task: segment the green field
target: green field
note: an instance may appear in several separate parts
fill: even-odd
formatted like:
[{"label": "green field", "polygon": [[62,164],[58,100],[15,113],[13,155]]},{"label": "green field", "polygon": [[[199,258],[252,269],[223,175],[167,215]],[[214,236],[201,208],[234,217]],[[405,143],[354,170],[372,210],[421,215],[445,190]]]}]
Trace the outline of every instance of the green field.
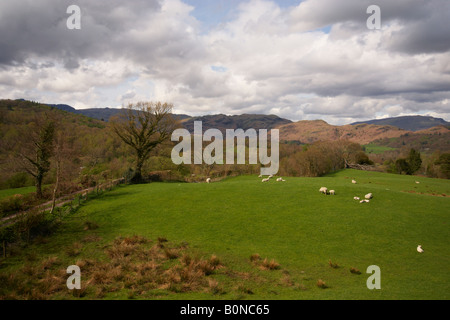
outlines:
[{"label": "green field", "polygon": [[[273,179],[266,184],[254,176],[236,177],[213,183],[156,183],[119,187],[88,202],[67,219],[62,227],[45,241],[33,244],[5,260],[0,264],[0,275],[18,274],[26,274],[25,270],[42,268],[64,277],[65,268],[83,259],[106,261],[105,252],[116,238],[137,235],[145,237],[156,243],[159,236],[169,240],[166,246],[179,247],[181,243],[187,243],[187,252],[204,257],[217,256],[223,266],[206,277],[214,280],[220,290],[211,290],[211,286],[194,290],[175,290],[165,287],[147,289],[131,295],[138,299],[450,299],[450,293],[450,197],[450,181],[353,170],[344,170],[337,173],[319,178],[285,178],[287,182],[277,182]],[[97,291],[87,289],[84,299],[127,299],[134,287],[130,284],[111,289],[114,284],[93,281],[93,288],[103,285],[107,287],[100,296]],[[381,271],[381,290],[369,290],[366,285],[367,266],[378,265]],[[280,264],[279,270],[262,270],[249,260],[255,252],[263,258],[273,259]],[[375,196],[369,203],[360,204],[353,196],[363,197],[370,192]],[[336,196],[320,194],[318,190],[323,186],[336,190]],[[56,257],[58,262],[46,269],[42,263],[50,257]],[[84,230],[83,226],[86,220],[98,224],[98,229]],[[79,253],[69,255],[67,249],[75,244],[79,245]],[[49,297],[66,299],[72,297],[63,291]],[[329,288],[323,289],[316,285],[320,278]],[[425,251],[422,255],[415,250],[420,243]],[[162,266],[168,268],[179,261],[172,260]],[[362,274],[354,274],[349,271],[351,267],[359,270]],[[4,293],[16,289],[3,287]],[[329,264],[330,259],[338,267],[332,268]],[[95,241],[85,241],[89,236]],[[358,184],[351,184],[353,178]],[[6,284],[12,286],[12,280]]]},{"label": "green field", "polygon": [[27,187],[23,187],[19,188],[7,189],[0,190],[0,200],[11,196],[17,194],[21,194],[23,195],[29,193],[34,192],[36,188],[34,186],[31,186]]},{"label": "green field", "polygon": [[366,144],[368,145],[364,145],[365,151],[366,153],[371,154],[371,153],[376,154],[381,154],[387,151],[391,151],[396,149],[394,148],[372,144]]}]

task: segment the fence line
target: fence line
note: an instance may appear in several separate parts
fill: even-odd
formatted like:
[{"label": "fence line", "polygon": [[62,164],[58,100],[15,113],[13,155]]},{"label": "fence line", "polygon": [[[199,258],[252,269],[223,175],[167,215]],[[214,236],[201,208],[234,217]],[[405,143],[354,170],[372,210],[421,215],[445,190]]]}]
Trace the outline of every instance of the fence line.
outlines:
[{"label": "fence line", "polygon": [[[61,207],[69,203],[71,203],[78,197],[78,204],[80,204],[81,197],[84,197],[86,201],[90,192],[94,191],[98,194],[99,191],[111,190],[115,186],[122,183],[125,183],[126,179],[123,177],[118,179],[112,180],[99,185],[81,190],[61,197],[56,200],[55,207]],[[25,211],[19,212],[9,216],[0,219],[0,227],[6,227],[10,225],[14,224],[16,219],[23,216],[36,209],[43,212],[50,209],[54,201],[52,200],[36,206],[32,208]]]}]

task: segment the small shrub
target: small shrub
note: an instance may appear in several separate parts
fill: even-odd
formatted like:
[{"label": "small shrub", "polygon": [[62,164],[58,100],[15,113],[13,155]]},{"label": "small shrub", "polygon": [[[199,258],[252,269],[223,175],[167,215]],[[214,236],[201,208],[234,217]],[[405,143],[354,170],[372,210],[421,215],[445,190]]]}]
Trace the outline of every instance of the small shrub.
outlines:
[{"label": "small shrub", "polygon": [[359,274],[357,275],[361,274],[360,270],[357,269],[353,267],[351,267],[350,270],[350,272],[354,274]]},{"label": "small shrub", "polygon": [[252,262],[256,262],[260,260],[261,258],[259,254],[255,253],[256,254],[252,254],[250,257],[250,261]]},{"label": "small shrub", "polygon": [[84,224],[84,229],[85,231],[90,230],[94,230],[99,228],[99,225],[97,223],[90,221],[85,221]]},{"label": "small shrub", "polygon": [[328,263],[331,268],[336,268],[334,269],[339,268],[339,265],[337,263],[333,263],[331,260],[331,258]]},{"label": "small shrub", "polygon": [[57,257],[50,257],[46,259],[41,263],[41,265],[42,269],[46,270],[51,268],[56,265],[59,265],[60,263]]},{"label": "small shrub", "polygon": [[81,253],[82,245],[81,243],[75,242],[65,250],[66,254],[70,257],[74,257],[80,254]]},{"label": "small shrub", "polygon": [[178,252],[174,249],[172,249],[164,248],[164,253],[166,258],[172,260],[178,258],[179,256]]},{"label": "small shrub", "polygon": [[280,269],[280,264],[278,263],[273,259],[269,261],[266,257],[261,263],[260,266],[261,269],[266,270],[276,270]]},{"label": "small shrub", "polygon": [[321,279],[319,279],[316,284],[319,288],[325,289],[328,288],[328,287],[325,282]]}]

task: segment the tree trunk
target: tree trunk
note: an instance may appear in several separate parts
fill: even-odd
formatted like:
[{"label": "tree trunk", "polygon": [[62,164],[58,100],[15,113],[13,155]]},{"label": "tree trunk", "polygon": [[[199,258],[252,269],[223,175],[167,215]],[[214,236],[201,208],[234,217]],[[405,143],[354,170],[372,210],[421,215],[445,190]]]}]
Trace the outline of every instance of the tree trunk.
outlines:
[{"label": "tree trunk", "polygon": [[42,199],[43,198],[42,187],[42,182],[43,178],[42,175],[38,174],[35,179],[36,179],[35,183],[36,189],[36,196],[38,199]]},{"label": "tree trunk", "polygon": [[52,206],[50,212],[50,214],[52,214],[55,208],[56,202],[56,196],[58,189],[59,185],[60,167],[60,163],[58,160],[56,164],[57,165],[56,170],[56,179],[55,186],[53,192]]},{"label": "tree trunk", "polygon": [[135,172],[132,179],[131,180],[132,183],[141,183],[142,181],[142,168],[144,161],[142,158],[138,157]]}]

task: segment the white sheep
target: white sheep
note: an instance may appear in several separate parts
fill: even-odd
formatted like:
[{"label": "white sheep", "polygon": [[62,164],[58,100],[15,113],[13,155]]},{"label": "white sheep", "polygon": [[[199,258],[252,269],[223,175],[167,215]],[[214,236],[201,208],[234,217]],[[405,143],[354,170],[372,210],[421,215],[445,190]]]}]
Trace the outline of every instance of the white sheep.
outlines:
[{"label": "white sheep", "polygon": [[319,190],[319,192],[324,193],[322,194],[327,194],[328,190],[326,187],[321,187]]},{"label": "white sheep", "polygon": [[419,181],[415,181],[416,184],[420,184],[420,182]]},{"label": "white sheep", "polygon": [[360,200],[360,198],[355,196],[353,199],[356,200]]},{"label": "white sheep", "polygon": [[269,179],[273,177],[273,175],[269,175],[268,177]]},{"label": "white sheep", "polygon": [[266,182],[270,180],[270,178],[266,178],[262,179],[262,182]]},{"label": "white sheep", "polygon": [[335,195],[335,190],[330,190],[329,193],[331,195]]},{"label": "white sheep", "polygon": [[210,183],[211,181],[210,177],[209,179],[208,177],[206,180],[207,183]]},{"label": "white sheep", "polygon": [[352,183],[355,184],[356,184],[356,180],[352,180]]},{"label": "white sheep", "polygon": [[258,177],[258,178],[262,178],[262,177],[261,173]]},{"label": "white sheep", "polygon": [[285,181],[282,177],[279,177],[279,179],[278,177],[276,181],[278,182],[282,182]]},{"label": "white sheep", "polygon": [[365,195],[365,199],[372,199],[373,197],[372,193],[369,193]]},{"label": "white sheep", "polygon": [[359,202],[361,203],[369,203],[370,201],[371,200],[364,199]]},{"label": "white sheep", "polygon": [[421,246],[422,245],[418,245],[417,250],[419,253],[423,253],[424,251]]}]

